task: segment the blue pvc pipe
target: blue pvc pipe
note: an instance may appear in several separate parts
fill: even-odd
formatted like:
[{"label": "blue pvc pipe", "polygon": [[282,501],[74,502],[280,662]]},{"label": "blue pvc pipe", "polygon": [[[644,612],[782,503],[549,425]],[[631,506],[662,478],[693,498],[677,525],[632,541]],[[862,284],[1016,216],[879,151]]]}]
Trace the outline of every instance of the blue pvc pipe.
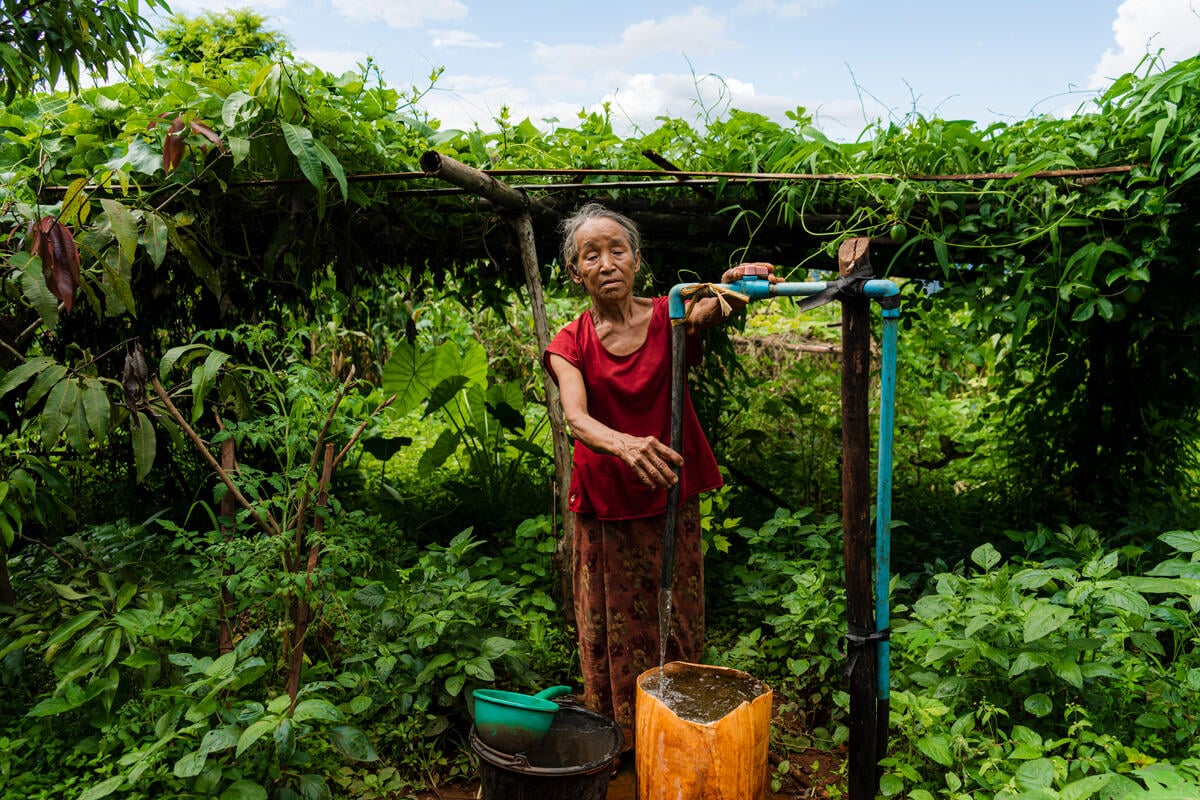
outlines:
[{"label": "blue pvc pipe", "polygon": [[[876,595],[875,602],[876,632],[888,631],[890,623],[890,574],[891,518],[895,397],[899,308],[886,306],[882,311],[881,393],[879,419],[875,572]],[[726,286],[749,297],[751,301],[781,296],[808,296],[818,294],[832,287],[835,282],[783,282],[772,284],[766,279],[755,276],[749,276]],[[877,692],[879,701],[890,700],[890,641],[885,637],[877,642]],[[684,283],[675,285],[669,292],[669,315],[672,320],[681,320],[685,318],[687,301],[683,291],[702,284]],[[879,299],[897,296],[900,288],[890,280],[867,280],[862,285],[860,291],[868,297]]]}]

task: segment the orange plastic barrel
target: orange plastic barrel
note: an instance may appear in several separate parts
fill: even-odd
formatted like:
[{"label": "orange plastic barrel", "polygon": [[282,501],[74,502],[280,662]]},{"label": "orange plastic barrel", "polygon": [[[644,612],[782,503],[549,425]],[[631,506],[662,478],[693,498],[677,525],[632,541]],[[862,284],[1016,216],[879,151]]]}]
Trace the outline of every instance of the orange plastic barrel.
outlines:
[{"label": "orange plastic barrel", "polygon": [[[637,682],[635,721],[635,750],[639,800],[762,800],[768,787],[768,752],[773,694],[769,687],[740,670],[681,662],[666,663],[661,674],[657,666],[641,674]],[[659,689],[665,679],[667,687],[699,681],[739,682],[736,696],[750,696],[713,721],[695,721],[706,716],[693,714],[685,697],[683,702],[662,699]],[[742,687],[754,687],[743,694]]]}]

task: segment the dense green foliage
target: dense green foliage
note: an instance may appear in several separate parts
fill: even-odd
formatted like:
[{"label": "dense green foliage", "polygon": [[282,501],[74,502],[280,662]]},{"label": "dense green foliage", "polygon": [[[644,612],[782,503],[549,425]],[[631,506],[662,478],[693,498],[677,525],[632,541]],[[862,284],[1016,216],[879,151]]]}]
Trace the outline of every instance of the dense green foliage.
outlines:
[{"label": "dense green foliage", "polygon": [[156,7],[167,8],[166,0],[100,0],[5,0],[0,7],[0,93],[7,102],[41,84],[54,87],[62,77],[73,91],[81,85],[80,68],[107,77],[110,61],[127,66],[134,62],[139,47],[151,32],[145,16]]},{"label": "dense green foliage", "polygon": [[[0,327],[0,777],[21,797],[387,797],[468,775],[469,689],[478,684],[522,688],[577,681],[570,630],[560,619],[550,452],[533,326],[510,230],[470,198],[422,192],[440,184],[411,174],[430,148],[479,167],[523,170],[641,168],[648,149],[692,171],[791,173],[766,181],[608,187],[598,174],[586,189],[553,190],[554,175],[529,177],[552,328],[580,310],[553,263],[553,223],[566,202],[594,196],[645,218],[647,290],[717,273],[733,259],[769,258],[791,279],[822,272],[845,237],[871,236],[873,264],[902,285],[904,309],[897,419],[894,741],[881,791],[921,798],[1200,797],[1195,736],[1200,667],[1195,658],[1198,403],[1195,226],[1200,60],[1124,76],[1079,116],[987,126],[915,116],[843,144],[826,138],[800,108],[787,126],[729,108],[621,140],[603,113],[544,129],[500,115],[494,131],[443,131],[420,110],[421,89],[389,89],[369,65],[337,77],[296,62],[256,18],[236,14],[175,23],[163,60],[131,66],[124,82],[75,94],[23,94],[0,108],[0,221],[4,222]],[[713,336],[695,395],[731,484],[704,501],[712,641],[708,657],[767,679],[786,701],[775,725],[780,784],[799,774],[806,747],[833,752],[845,742],[841,574],[837,362],[804,351],[837,345],[835,305],[802,315],[784,301],[748,313],[729,337]],[[250,52],[206,49],[227,22],[248,37]],[[648,224],[683,211],[682,224]]]},{"label": "dense green foliage", "polygon": [[165,25],[155,32],[162,57],[175,61],[204,64],[214,72],[220,69],[223,62],[253,59],[273,59],[289,50],[287,39],[283,35],[264,27],[265,18],[247,9],[237,9],[224,12],[211,12],[192,18],[177,14]]}]

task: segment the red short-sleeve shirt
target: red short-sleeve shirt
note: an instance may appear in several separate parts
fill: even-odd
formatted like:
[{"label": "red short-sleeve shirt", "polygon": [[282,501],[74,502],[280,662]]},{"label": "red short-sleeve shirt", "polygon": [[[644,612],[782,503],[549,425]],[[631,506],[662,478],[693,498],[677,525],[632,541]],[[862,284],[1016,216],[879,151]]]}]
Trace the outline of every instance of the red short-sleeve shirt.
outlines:
[{"label": "red short-sleeve shirt", "polygon": [[[551,352],[562,357],[582,372],[590,415],[610,428],[635,436],[654,436],[665,443],[670,443],[671,339],[667,297],[656,297],[646,341],[633,353],[622,356],[610,354],[600,342],[589,312],[585,312],[558,333],[543,355],[543,363],[557,382],[548,359]],[[596,452],[576,440],[569,497],[570,510],[608,520],[631,519],[659,515],[666,510],[667,490],[647,488],[618,457]],[[682,449],[684,457],[680,501],[724,484],[715,459],[701,428],[689,396],[685,390]]]}]

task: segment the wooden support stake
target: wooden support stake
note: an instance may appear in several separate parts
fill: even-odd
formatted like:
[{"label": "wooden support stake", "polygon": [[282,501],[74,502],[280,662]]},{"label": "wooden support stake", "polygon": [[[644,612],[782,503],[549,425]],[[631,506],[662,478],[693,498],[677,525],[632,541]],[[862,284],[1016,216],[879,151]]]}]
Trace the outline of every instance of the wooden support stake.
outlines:
[{"label": "wooden support stake", "polygon": [[[421,155],[420,164],[427,175],[435,176],[487,199],[506,212],[518,238],[526,284],[534,320],[539,354],[545,350],[551,339],[545,305],[528,196],[507,186],[481,171],[432,150]],[[563,521],[563,533],[556,556],[560,569],[560,585],[563,595],[562,611],[569,624],[574,622],[574,608],[571,576],[572,564],[573,518],[568,509],[567,488],[570,482],[571,462],[571,447],[557,386],[544,369],[542,377],[553,443],[558,491],[559,516]]]},{"label": "wooden support stake", "polygon": [[[851,635],[865,636],[874,630],[874,597],[872,579],[872,543],[870,523],[870,446],[869,423],[870,336],[870,300],[864,295],[855,294],[842,298],[842,474],[844,549],[846,578],[847,623]],[[876,794],[876,730],[877,670],[873,648],[856,645],[852,637],[848,643],[850,699],[848,785],[849,800],[872,800]],[[843,276],[869,266],[868,239],[858,238],[844,241],[838,251],[839,274]]]}]

